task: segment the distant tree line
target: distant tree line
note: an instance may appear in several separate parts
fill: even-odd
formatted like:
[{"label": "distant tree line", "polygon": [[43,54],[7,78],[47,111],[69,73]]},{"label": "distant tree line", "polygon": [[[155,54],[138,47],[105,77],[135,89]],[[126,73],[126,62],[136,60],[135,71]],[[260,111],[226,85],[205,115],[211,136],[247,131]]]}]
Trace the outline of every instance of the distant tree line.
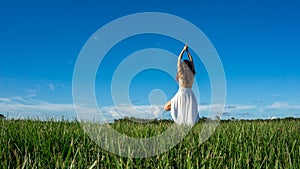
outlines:
[{"label": "distant tree line", "polygon": [[[289,121],[300,120],[300,118],[290,117],[281,118],[271,119],[237,119],[233,118],[225,120],[224,119],[220,119],[220,117],[216,117],[215,119],[211,119],[207,117],[202,116],[201,118],[200,116],[198,123],[202,122],[209,122],[218,121],[222,123],[224,123],[232,121],[250,122],[257,121],[281,121],[279,120]],[[159,119],[161,120],[155,119],[144,119],[133,117],[124,117],[126,118],[119,119],[115,119],[114,122],[132,122],[141,123],[145,123],[149,122],[154,124],[157,123],[164,122],[171,123],[174,121],[170,119]]]}]

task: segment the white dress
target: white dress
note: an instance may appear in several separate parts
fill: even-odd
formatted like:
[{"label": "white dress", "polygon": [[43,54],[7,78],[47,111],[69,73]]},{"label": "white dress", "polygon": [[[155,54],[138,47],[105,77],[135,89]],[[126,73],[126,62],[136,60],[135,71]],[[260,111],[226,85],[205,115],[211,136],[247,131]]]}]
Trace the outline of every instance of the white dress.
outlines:
[{"label": "white dress", "polygon": [[184,66],[187,66],[183,63],[178,69],[178,73],[179,88],[176,94],[171,100],[171,115],[175,123],[182,125],[182,124],[187,125],[193,125],[199,120],[198,109],[198,104],[195,96],[191,88],[194,80],[194,76],[189,69]]}]

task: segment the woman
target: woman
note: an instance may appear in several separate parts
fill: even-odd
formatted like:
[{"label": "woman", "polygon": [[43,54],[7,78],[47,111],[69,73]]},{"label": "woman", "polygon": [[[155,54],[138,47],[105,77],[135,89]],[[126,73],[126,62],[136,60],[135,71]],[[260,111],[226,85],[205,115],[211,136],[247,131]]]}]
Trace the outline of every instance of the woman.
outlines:
[{"label": "woman", "polygon": [[[179,88],[176,94],[171,100],[166,103],[164,107],[165,111],[170,111],[171,109],[171,115],[176,124],[183,124],[192,125],[197,122],[199,118],[198,113],[198,106],[196,98],[191,88],[193,84],[194,80],[195,70],[193,60],[191,55],[189,51],[188,52],[188,47],[189,46],[185,45],[178,58],[177,65],[177,71],[176,80],[177,80],[179,84]],[[189,59],[190,60],[184,60],[181,62],[184,52],[187,52]]]}]

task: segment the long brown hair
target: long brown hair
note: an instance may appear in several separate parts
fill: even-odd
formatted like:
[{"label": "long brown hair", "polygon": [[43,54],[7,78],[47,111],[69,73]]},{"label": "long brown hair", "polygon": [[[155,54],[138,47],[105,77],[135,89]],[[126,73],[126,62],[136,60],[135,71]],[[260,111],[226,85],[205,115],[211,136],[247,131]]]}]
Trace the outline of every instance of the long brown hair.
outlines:
[{"label": "long brown hair", "polygon": [[184,63],[187,64],[187,65],[193,74],[194,76],[196,73],[195,68],[193,66],[190,60],[183,60]]}]

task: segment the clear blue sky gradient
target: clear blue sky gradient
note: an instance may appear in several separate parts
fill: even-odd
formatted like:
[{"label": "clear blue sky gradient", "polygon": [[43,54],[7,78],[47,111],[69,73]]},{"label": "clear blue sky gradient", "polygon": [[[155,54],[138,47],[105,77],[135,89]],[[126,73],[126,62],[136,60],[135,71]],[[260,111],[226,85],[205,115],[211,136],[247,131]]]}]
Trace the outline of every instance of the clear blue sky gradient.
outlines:
[{"label": "clear blue sky gradient", "polygon": [[[279,116],[291,116],[300,117],[300,24],[300,2],[296,0],[267,0],[257,1],[243,0],[229,1],[216,0],[208,1],[194,0],[182,1],[174,0],[170,1],[156,0],[118,0],[104,1],[98,0],[76,1],[59,1],[55,0],[35,1],[30,0],[26,1],[0,1],[0,99],[8,98],[21,97],[26,99],[56,104],[72,104],[72,76],[75,63],[81,49],[90,36],[100,28],[111,21],[126,15],[141,12],[160,12],[173,14],[187,20],[195,25],[204,32],[216,48],[224,67],[227,81],[227,105],[243,106],[241,105],[256,106],[256,109],[244,109],[239,111],[248,118]],[[155,73],[154,69],[139,75],[132,81],[132,87],[140,92],[130,92],[131,99],[139,104],[147,103],[143,96],[153,88],[158,87],[159,83],[152,79],[151,71]],[[138,37],[131,41],[130,50],[134,51],[146,47],[158,47],[180,53],[182,43],[172,42],[168,45],[163,45],[169,42],[159,37]],[[200,61],[198,59],[197,81],[199,86],[203,87],[204,98],[203,103],[209,103],[209,94],[205,91],[209,90],[208,80]],[[176,92],[177,84],[173,84],[170,76],[167,83],[159,87],[166,92],[168,99]],[[102,79],[97,76],[96,82],[97,86],[96,91],[104,90],[100,87],[110,78],[109,74]],[[262,116],[258,115],[264,107],[278,113]],[[113,68],[120,62],[122,58],[111,60],[103,60]],[[135,46],[131,43],[141,42],[141,38],[147,39],[143,44]],[[109,101],[99,97],[99,102],[108,105]],[[280,115],[279,111],[287,111],[291,114]],[[138,88],[142,82],[146,87]]]}]

